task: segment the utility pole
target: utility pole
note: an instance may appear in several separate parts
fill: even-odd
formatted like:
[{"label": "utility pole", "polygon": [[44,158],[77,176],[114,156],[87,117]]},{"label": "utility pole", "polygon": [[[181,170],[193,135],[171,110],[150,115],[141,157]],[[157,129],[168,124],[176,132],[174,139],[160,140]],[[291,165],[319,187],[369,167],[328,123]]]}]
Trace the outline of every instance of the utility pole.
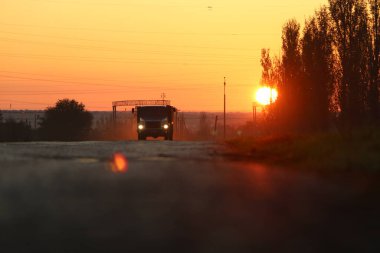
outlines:
[{"label": "utility pole", "polygon": [[163,103],[165,101],[166,95],[165,93],[162,93],[161,96]]},{"label": "utility pole", "polygon": [[226,139],[226,77],[224,77],[224,139]]},{"label": "utility pole", "polygon": [[254,100],[253,105],[253,134],[255,134],[257,122],[257,104]]},{"label": "utility pole", "polygon": [[217,134],[217,130],[218,116],[216,114],[215,120],[214,131],[215,137]]}]

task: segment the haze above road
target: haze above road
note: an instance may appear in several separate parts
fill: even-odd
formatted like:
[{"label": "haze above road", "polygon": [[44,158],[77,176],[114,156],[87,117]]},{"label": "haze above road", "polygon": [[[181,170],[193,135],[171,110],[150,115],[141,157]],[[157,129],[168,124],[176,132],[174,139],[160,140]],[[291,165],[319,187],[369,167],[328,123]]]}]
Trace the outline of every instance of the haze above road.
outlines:
[{"label": "haze above road", "polygon": [[[150,141],[146,142],[108,142],[0,144],[0,221],[1,231],[0,242],[2,249],[11,249],[15,252],[132,252],[249,252],[253,250],[291,252],[340,252],[353,250],[359,252],[379,252],[378,234],[380,223],[378,217],[379,209],[374,203],[378,193],[372,192],[364,185],[342,180],[338,181],[310,174],[267,167],[247,162],[241,163],[227,161],[220,154],[225,151],[215,144],[206,142],[177,142]],[[129,167],[126,173],[114,173],[109,169],[114,153],[123,154],[128,160]]]}]

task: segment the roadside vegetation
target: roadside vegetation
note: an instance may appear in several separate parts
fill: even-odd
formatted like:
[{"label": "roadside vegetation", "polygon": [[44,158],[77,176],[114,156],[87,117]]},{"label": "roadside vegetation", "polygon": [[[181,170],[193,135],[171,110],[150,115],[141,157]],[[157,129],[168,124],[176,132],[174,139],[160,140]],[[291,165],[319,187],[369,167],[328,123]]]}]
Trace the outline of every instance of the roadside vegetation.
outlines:
[{"label": "roadside vegetation", "polygon": [[262,84],[276,88],[279,94],[277,101],[267,108],[273,126],[276,126],[278,130],[296,131],[327,131],[333,122],[341,130],[348,131],[370,125],[379,125],[380,113],[379,105],[380,59],[380,21],[379,2],[375,0],[329,0],[329,6],[323,6],[311,17],[305,20],[303,25],[293,18],[284,24],[282,32],[282,49],[280,55],[271,57],[269,49],[263,49],[261,58],[262,70]]},{"label": "roadside vegetation", "polygon": [[22,121],[18,122],[12,119],[7,119],[3,121],[1,117],[1,111],[0,114],[0,142],[24,141],[30,141],[32,140],[35,133],[32,129],[30,125]]},{"label": "roadside vegetation", "polygon": [[85,110],[85,106],[77,101],[68,99],[63,99],[56,102],[55,106],[46,108],[44,112],[44,116],[40,118],[38,123],[39,127],[33,129],[31,125],[30,121],[17,120],[11,117],[4,119],[0,111],[0,142],[16,142],[39,141],[81,141],[89,139],[91,131],[92,119],[93,117],[91,113]]},{"label": "roadside vegetation", "polygon": [[326,172],[342,172],[346,171],[355,172],[380,172],[380,129],[360,129],[352,132],[350,136],[344,136],[338,133],[303,134],[304,135],[286,134],[270,135],[258,137],[240,138],[232,139],[227,141],[227,145],[230,149],[229,155],[230,159],[246,160],[264,163],[277,166],[300,170]]},{"label": "roadside vegetation", "polygon": [[261,58],[262,72],[262,85],[277,89],[279,95],[277,101],[264,108],[266,112],[265,126],[258,126],[266,132],[256,134],[250,138],[238,138],[228,141],[228,145],[234,150],[234,155],[275,164],[289,165],[292,167],[310,170],[337,171],[380,171],[380,108],[379,104],[380,74],[380,16],[378,0],[329,0],[327,6],[323,6],[311,17],[306,20],[303,26],[293,18],[284,24],[282,34],[282,50],[280,55],[271,57],[269,49],[263,49]]},{"label": "roadside vegetation", "polygon": [[92,114],[85,109],[85,105],[74,100],[67,99],[63,99],[58,101],[54,107],[49,107],[45,110],[45,114],[42,120],[40,130],[40,136],[43,140],[64,141],[79,141],[87,139],[91,130],[92,122],[93,118]]}]

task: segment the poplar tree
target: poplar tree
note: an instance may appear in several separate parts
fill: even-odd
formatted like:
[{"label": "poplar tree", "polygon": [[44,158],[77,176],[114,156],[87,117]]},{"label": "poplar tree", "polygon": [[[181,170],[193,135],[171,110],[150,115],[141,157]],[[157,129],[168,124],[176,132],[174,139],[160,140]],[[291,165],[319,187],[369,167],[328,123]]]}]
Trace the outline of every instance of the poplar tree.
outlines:
[{"label": "poplar tree", "polygon": [[363,0],[329,0],[330,12],[334,25],[334,41],[339,57],[341,68],[341,78],[339,82],[338,89],[339,102],[341,114],[341,118],[345,126],[349,128],[362,122],[366,113],[368,83],[369,79],[369,42],[369,34],[367,6]]}]

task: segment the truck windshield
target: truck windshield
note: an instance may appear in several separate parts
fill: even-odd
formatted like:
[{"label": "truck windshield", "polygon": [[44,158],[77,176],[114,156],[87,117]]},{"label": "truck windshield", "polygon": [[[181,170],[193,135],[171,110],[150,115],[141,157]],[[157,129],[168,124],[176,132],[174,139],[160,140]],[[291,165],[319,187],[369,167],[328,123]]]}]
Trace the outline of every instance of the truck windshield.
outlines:
[{"label": "truck windshield", "polygon": [[138,108],[139,117],[145,120],[163,120],[168,118],[168,115],[166,107],[158,106],[148,106],[146,107],[142,107]]}]

